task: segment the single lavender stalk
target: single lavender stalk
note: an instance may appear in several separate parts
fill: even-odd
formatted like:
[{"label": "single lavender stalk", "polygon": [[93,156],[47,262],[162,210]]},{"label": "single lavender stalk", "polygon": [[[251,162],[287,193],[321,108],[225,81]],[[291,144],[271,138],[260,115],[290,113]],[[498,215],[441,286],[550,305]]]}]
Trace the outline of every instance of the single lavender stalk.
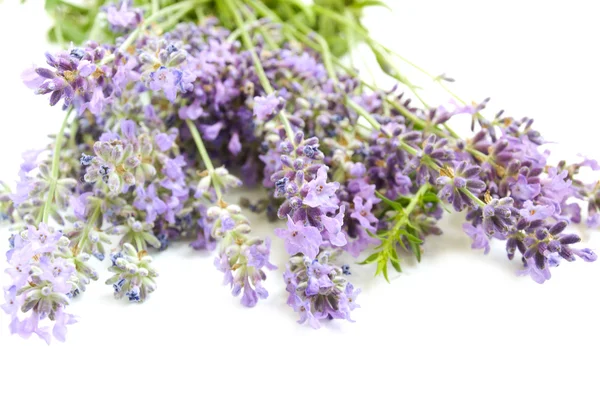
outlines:
[{"label": "single lavender stalk", "polygon": [[267,278],[263,268],[271,270],[278,268],[269,262],[270,248],[271,243],[269,239],[250,238],[251,229],[249,220],[243,215],[239,206],[227,204],[223,199],[223,189],[241,185],[241,181],[229,174],[224,167],[215,170],[200,134],[197,128],[192,121],[188,120],[186,122],[200,155],[201,159],[208,171],[205,178],[209,178],[211,182],[201,185],[206,190],[213,189],[217,198],[216,204],[207,209],[207,217],[212,223],[211,235],[218,243],[218,255],[215,259],[215,265],[224,275],[224,284],[230,285],[233,296],[237,296],[243,291],[241,303],[248,307],[254,307],[257,303],[259,298],[264,299],[268,297],[268,293],[261,283]]}]

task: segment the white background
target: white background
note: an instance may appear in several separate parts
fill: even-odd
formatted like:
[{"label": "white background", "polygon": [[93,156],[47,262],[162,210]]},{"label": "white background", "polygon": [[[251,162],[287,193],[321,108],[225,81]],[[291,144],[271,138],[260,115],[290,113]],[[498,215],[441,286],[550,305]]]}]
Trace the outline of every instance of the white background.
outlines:
[{"label": "white background", "polygon": [[[514,275],[520,263],[507,261],[500,244],[487,256],[469,249],[469,240],[460,230],[461,216],[455,215],[443,222],[444,236],[427,240],[423,263],[406,262],[406,272],[387,283],[373,278],[371,269],[353,266],[352,281],[363,288],[354,324],[334,322],[317,331],[295,324],[295,314],[286,306],[281,273],[271,273],[266,285],[272,295],[253,309],[245,309],[221,285],[221,274],[212,267],[212,257],[181,246],[155,258],[161,273],[158,290],[145,305],[129,305],[112,299],[111,288],[98,281],[71,308],[82,320],[70,328],[67,343],[47,346],[40,339],[22,340],[8,335],[6,315],[0,312],[0,402],[149,402],[244,402],[287,403],[338,399],[351,402],[408,403],[600,403],[599,377],[600,373],[600,264],[565,264],[553,270],[552,280],[543,285]],[[444,72],[459,81],[454,88],[465,98],[477,100],[492,95],[491,113],[502,107],[515,116],[530,115],[546,139],[562,143],[551,148],[561,157],[573,157],[581,151],[600,159],[600,129],[598,123],[600,77],[598,12],[591,1],[547,2],[531,1],[389,1],[395,12],[371,11],[365,22],[377,38],[436,74]],[[0,174],[6,181],[15,178],[22,151],[46,141],[46,136],[58,129],[62,115],[58,108],[49,108],[45,97],[36,97],[19,82],[20,71],[34,61],[42,65],[47,23],[40,1],[31,0],[23,7],[15,0],[0,2],[0,131]],[[591,248],[600,245],[599,235],[576,228]],[[282,267],[286,262],[283,254],[275,254],[274,261]],[[3,241],[10,234],[4,226],[0,236]]]}]

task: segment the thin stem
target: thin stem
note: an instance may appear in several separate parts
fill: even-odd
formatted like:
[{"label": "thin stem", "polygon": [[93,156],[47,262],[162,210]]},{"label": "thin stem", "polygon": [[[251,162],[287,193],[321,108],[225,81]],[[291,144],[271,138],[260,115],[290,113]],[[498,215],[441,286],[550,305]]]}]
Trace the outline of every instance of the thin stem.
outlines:
[{"label": "thin stem", "polygon": [[99,39],[99,35],[102,30],[102,26],[101,22],[103,18],[104,13],[100,12],[97,12],[91,29],[89,35],[89,39],[92,40],[96,41]]},{"label": "thin stem", "polygon": [[79,126],[79,121],[78,119],[74,119],[71,124],[69,132],[69,147],[72,149],[76,149],[77,145],[76,144],[76,136]]},{"label": "thin stem", "polygon": [[[351,99],[347,99],[348,105],[369,122],[375,130],[380,131],[382,126],[376,121],[374,117],[363,108]],[[462,192],[479,206],[482,207],[486,206],[485,202],[484,202],[467,189],[465,188],[460,188],[461,193]],[[434,170],[439,172],[442,167],[441,167],[427,156],[422,156],[421,162]],[[398,139],[399,141],[399,147],[403,150],[412,155],[418,155],[419,151],[406,143]]]},{"label": "thin stem", "polygon": [[329,49],[328,43],[321,35],[307,27],[303,24],[299,23],[296,18],[293,18],[289,21],[295,26],[302,32],[308,36],[313,37],[320,47],[323,58],[323,62],[330,78],[334,82],[335,86],[339,84],[338,78],[332,63],[332,55]]},{"label": "thin stem", "polygon": [[183,2],[177,3],[159,10],[151,15],[136,28],[119,47],[117,51],[105,57],[99,64],[107,64],[114,60],[117,52],[125,52],[134,42],[146,26],[151,23],[166,15],[168,15],[180,9],[185,9],[186,12],[192,10],[198,4],[208,2],[211,0],[188,0]]},{"label": "thin stem", "polygon": [[152,14],[156,14],[159,10],[160,9],[160,5],[159,0],[152,0]]},{"label": "thin stem", "polygon": [[75,249],[75,254],[82,251],[88,241],[89,234],[96,224],[96,223],[101,212],[101,204],[97,203],[83,231],[80,239]]},{"label": "thin stem", "polygon": [[138,253],[142,251],[143,251],[143,242],[140,236],[138,235],[137,234],[134,238],[136,243],[136,246]]},{"label": "thin stem", "polygon": [[48,223],[48,221],[52,203],[53,203],[58,180],[60,156],[64,134],[68,120],[73,109],[72,106],[67,112],[59,131],[56,136],[52,159],[50,185],[48,195],[43,209],[42,220],[44,223]]},{"label": "thin stem", "polygon": [[[253,45],[252,40],[245,26],[244,21],[234,3],[233,0],[224,0],[226,4],[233,16],[237,26],[242,29],[241,35],[244,45],[251,55],[255,69],[261,85],[267,94],[274,94],[275,92],[265,72],[259,57]],[[284,108],[279,112],[279,116],[282,122],[289,140],[293,143],[294,133],[288,118],[287,118]],[[237,5],[243,7],[243,4],[239,3]]]},{"label": "thin stem", "polygon": [[63,33],[62,28],[59,23],[56,15],[54,15],[55,24],[54,26],[54,30],[56,37],[57,41],[60,45],[60,47],[64,49],[65,47],[65,41]]},{"label": "thin stem", "polygon": [[277,49],[278,47],[269,34],[265,29],[264,25],[257,20],[255,15],[246,8],[248,7],[241,7],[241,11],[246,17],[246,18],[252,20],[246,24],[258,24],[256,27],[261,34],[266,44],[272,49]]},{"label": "thin stem", "polygon": [[[207,169],[209,175],[213,176],[215,171],[214,167],[203,142],[200,134],[195,124],[191,120],[187,119],[186,123],[195,142],[203,162]],[[222,196],[220,186],[217,181],[213,179],[212,183],[216,194],[218,199],[221,200]]]},{"label": "thin stem", "polygon": [[[348,53],[350,61],[350,65],[355,68],[355,62],[353,52],[356,43],[354,33],[350,26],[346,24],[345,29],[345,31],[346,39],[348,47]],[[347,10],[345,11],[347,18],[351,11]]]},{"label": "thin stem", "polygon": [[196,7],[194,10],[199,24],[203,21],[204,17],[204,14],[201,8],[200,7]]}]

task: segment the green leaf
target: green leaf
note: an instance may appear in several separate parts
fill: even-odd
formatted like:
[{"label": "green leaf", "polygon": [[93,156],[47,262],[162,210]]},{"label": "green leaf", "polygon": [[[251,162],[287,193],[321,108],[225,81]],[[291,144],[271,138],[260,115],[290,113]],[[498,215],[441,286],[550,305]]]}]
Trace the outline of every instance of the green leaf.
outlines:
[{"label": "green leaf", "polygon": [[403,212],[404,208],[401,204],[395,201],[393,201],[387,198],[383,195],[377,191],[375,191],[376,195],[381,199],[388,205],[394,209],[395,210],[401,212]]},{"label": "green leaf", "polygon": [[380,254],[380,252],[376,252],[372,254],[363,261],[358,263],[359,265],[363,265],[371,263],[376,261],[378,258]]},{"label": "green leaf", "polygon": [[383,241],[384,239],[382,235],[380,234],[376,234],[371,232],[370,230],[366,229],[365,229],[368,235],[372,237]]},{"label": "green leaf", "polygon": [[409,241],[410,242],[420,244],[423,242],[421,239],[412,234],[408,231],[404,229],[400,229],[398,232],[400,234],[406,237]]},{"label": "green leaf", "polygon": [[361,0],[363,1],[358,1],[351,5],[350,8],[358,8],[360,9],[371,6],[378,6],[383,7],[391,11],[393,10],[384,2],[380,0]]},{"label": "green leaf", "polygon": [[430,192],[428,192],[423,195],[422,200],[424,202],[436,202],[436,203],[440,202],[440,200],[436,193]]},{"label": "green leaf", "polygon": [[384,277],[388,283],[390,282],[388,277],[387,266],[387,261],[388,261],[387,257],[383,254],[382,254],[379,259],[377,267],[376,275],[381,274],[383,274]]},{"label": "green leaf", "polygon": [[391,250],[390,261],[392,264],[392,265],[397,272],[402,272],[399,259],[395,248],[392,248]]},{"label": "green leaf", "polygon": [[394,67],[388,62],[388,57],[381,52],[377,45],[369,41],[368,43],[375,57],[378,64],[384,73],[393,77],[397,76],[398,74]]},{"label": "green leaf", "polygon": [[414,255],[417,260],[417,262],[420,262],[421,260],[421,249],[419,244],[415,243],[410,243],[411,249]]},{"label": "green leaf", "polygon": [[417,229],[412,226],[409,225],[407,228],[408,232],[410,233],[412,238],[419,240],[418,242],[413,241],[409,241],[410,246],[412,251],[418,262],[422,261],[421,260],[421,250],[420,245],[423,241],[422,240],[418,238],[418,234]]}]

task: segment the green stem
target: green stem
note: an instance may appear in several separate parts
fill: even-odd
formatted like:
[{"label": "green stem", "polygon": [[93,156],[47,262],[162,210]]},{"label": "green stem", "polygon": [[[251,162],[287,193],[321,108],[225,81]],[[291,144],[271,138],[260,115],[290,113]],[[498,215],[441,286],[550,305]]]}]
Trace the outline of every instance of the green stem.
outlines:
[{"label": "green stem", "polygon": [[[195,124],[191,120],[187,119],[186,123],[192,135],[204,164],[211,178],[214,174],[215,170],[199,132]],[[218,199],[221,201],[222,195],[219,183],[213,178],[212,183],[216,194]]]},{"label": "green stem", "polygon": [[[354,37],[354,32],[349,25],[345,25],[345,33],[346,39],[348,46],[348,54],[350,61],[350,63],[351,67],[355,67],[355,62],[353,52],[354,47],[355,48],[356,44],[355,35]],[[346,18],[351,18],[348,16],[352,13],[348,10],[346,10]]]},{"label": "green stem", "polygon": [[89,234],[92,229],[95,225],[101,212],[101,204],[98,202],[92,213],[83,231],[80,239],[76,247],[76,253],[82,251],[88,241]]},{"label": "green stem", "polygon": [[[242,41],[246,49],[250,52],[256,72],[262,87],[268,95],[276,93],[275,92],[268,79],[265,72],[259,57],[253,45],[252,40],[245,26],[244,21],[235,5],[233,0],[223,0],[226,4],[233,16],[237,26],[242,29],[241,33]],[[289,140],[293,143],[294,133],[289,120],[283,108],[279,114],[279,117],[282,122]],[[244,5],[238,2],[238,7],[243,7]]]},{"label": "green stem", "polygon": [[[375,130],[379,131],[381,130],[381,126],[371,114],[351,99],[347,98],[347,104],[370,123]],[[471,192],[465,188],[460,188],[460,191],[481,207],[487,206],[485,203]],[[427,156],[423,156],[421,159],[422,163],[434,170],[439,172],[442,167],[441,167]],[[399,140],[400,146],[401,149],[412,155],[418,155],[419,151],[406,143]]]},{"label": "green stem", "polygon": [[143,242],[141,236],[140,237],[137,233],[134,237],[136,245],[137,251],[139,252],[143,251]]},{"label": "green stem", "polygon": [[65,47],[65,41],[61,26],[60,27],[59,19],[54,15],[55,24],[54,25],[54,30],[56,37],[57,41],[62,49],[66,48]]},{"label": "green stem", "polygon": [[107,64],[114,60],[117,52],[125,52],[134,42],[146,26],[164,16],[172,13],[181,9],[187,12],[192,10],[199,4],[208,2],[212,0],[189,0],[177,3],[159,10],[150,16],[137,27],[119,47],[117,51],[105,57],[99,64]]},{"label": "green stem", "polygon": [[252,20],[246,24],[258,23],[257,29],[261,34],[266,44],[272,49],[277,49],[278,47],[274,40],[272,39],[270,34],[264,28],[263,24],[260,24],[253,13],[245,7],[241,7],[241,11],[246,17],[246,18]]},{"label": "green stem", "polygon": [[76,141],[76,136],[79,126],[79,121],[78,119],[74,119],[71,124],[69,134],[70,134],[69,141],[69,146],[72,150],[77,148]]},{"label": "green stem", "polygon": [[307,27],[303,24],[299,23],[296,18],[293,18],[289,21],[295,26],[302,32],[309,37],[312,36],[319,46],[323,57],[323,62],[330,78],[336,86],[339,84],[339,81],[332,62],[332,56],[327,42],[321,35]]},{"label": "green stem", "polygon": [[92,40],[96,41],[99,39],[99,35],[102,29],[102,25],[101,23],[103,16],[104,13],[100,12],[97,12],[91,29],[89,35],[89,39]]},{"label": "green stem", "polygon": [[67,112],[59,131],[56,136],[52,159],[50,183],[49,189],[46,201],[43,209],[42,220],[44,223],[48,223],[48,221],[52,203],[53,203],[58,180],[60,156],[64,134],[68,120],[73,109],[72,106]]}]

